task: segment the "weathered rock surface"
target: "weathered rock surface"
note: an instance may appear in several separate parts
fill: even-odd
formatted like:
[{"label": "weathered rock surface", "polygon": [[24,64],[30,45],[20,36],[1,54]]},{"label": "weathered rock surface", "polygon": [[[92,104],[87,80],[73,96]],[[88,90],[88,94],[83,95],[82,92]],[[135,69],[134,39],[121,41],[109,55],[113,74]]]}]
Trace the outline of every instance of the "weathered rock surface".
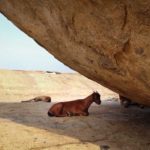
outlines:
[{"label": "weathered rock surface", "polygon": [[62,0],[44,0],[46,1],[38,0],[39,1],[33,0],[4,0],[0,2],[0,11],[6,16],[15,24],[44,47],[58,59],[75,70],[89,78],[133,100],[150,106],[150,0],[134,0],[132,1],[128,0],[124,1],[120,0]]}]

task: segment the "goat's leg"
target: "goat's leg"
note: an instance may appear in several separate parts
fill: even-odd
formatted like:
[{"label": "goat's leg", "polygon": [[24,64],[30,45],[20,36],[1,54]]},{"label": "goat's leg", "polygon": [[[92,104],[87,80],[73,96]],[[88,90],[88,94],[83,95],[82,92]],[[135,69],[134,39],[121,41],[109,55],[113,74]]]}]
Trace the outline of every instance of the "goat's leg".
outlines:
[{"label": "goat's leg", "polygon": [[90,114],[88,112],[80,111],[82,112],[75,113],[75,116],[88,116]]},{"label": "goat's leg", "polygon": [[55,113],[53,114],[52,112],[52,115],[49,115],[50,113],[48,111],[48,115],[50,116],[61,117],[67,117],[69,115],[65,114],[59,113]]},{"label": "goat's leg", "polygon": [[56,116],[57,117],[71,117],[75,115],[73,113],[68,111],[68,112],[63,111],[65,112],[62,111],[61,113]]},{"label": "goat's leg", "polygon": [[[64,113],[63,110],[63,105],[64,104],[60,103],[55,105],[51,108],[50,109],[48,112],[49,117],[50,116],[61,117],[66,117],[67,115],[67,113]],[[51,114],[53,115],[50,115]]]},{"label": "goat's leg", "polygon": [[69,114],[65,113],[61,110],[55,113],[56,118],[57,117],[67,117],[68,115]]},{"label": "goat's leg", "polygon": [[89,114],[89,112],[84,112],[83,111],[82,116],[88,116]]},{"label": "goat's leg", "polygon": [[59,117],[67,117],[69,115],[65,114],[57,114],[54,116]]},{"label": "goat's leg", "polygon": [[90,114],[87,112],[80,112],[76,113],[71,113],[67,114],[69,113],[56,114],[54,115],[57,117],[66,117],[79,116],[88,116]]},{"label": "goat's leg", "polygon": [[63,105],[61,103],[57,109],[57,113],[55,113],[55,116],[58,117],[67,117],[68,116],[67,111],[66,113],[63,109]]}]

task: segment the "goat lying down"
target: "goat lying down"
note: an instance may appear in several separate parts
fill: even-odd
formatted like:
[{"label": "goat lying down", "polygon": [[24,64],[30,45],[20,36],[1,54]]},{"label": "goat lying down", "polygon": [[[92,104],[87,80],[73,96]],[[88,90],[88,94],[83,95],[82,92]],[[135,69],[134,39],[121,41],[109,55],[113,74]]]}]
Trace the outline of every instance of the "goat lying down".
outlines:
[{"label": "goat lying down", "polygon": [[124,106],[122,107],[127,108],[131,106],[136,106],[141,108],[142,110],[145,106],[142,104],[141,104],[134,102],[130,99],[126,97],[119,95],[120,102],[121,106]]},{"label": "goat lying down", "polygon": [[51,116],[59,117],[76,116],[88,116],[89,114],[88,110],[91,104],[94,102],[99,105],[101,104],[100,95],[98,92],[93,92],[92,94],[87,97],[83,99],[73,100],[75,101],[61,102],[57,103],[52,106],[48,111],[48,116],[53,117]]},{"label": "goat lying down", "polygon": [[22,102],[37,102],[41,101],[46,102],[51,102],[51,97],[47,96],[39,96],[34,98],[33,98],[29,100],[21,101]]}]

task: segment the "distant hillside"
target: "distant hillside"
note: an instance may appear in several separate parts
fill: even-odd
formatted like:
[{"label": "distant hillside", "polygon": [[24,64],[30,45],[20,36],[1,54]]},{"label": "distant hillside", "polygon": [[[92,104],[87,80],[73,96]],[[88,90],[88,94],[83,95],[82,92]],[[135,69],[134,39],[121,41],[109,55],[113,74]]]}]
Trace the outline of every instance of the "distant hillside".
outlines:
[{"label": "distant hillside", "polygon": [[20,71],[4,70],[0,70],[0,101],[18,101],[26,99],[29,99],[35,96],[44,95],[48,95],[52,97],[55,101],[65,100],[69,100],[71,99],[84,97],[88,95],[94,90],[96,90],[101,93],[103,99],[115,97],[118,95],[91,80],[90,80],[79,74],[75,73],[62,73],[64,74],[58,73],[54,73],[37,71]]}]

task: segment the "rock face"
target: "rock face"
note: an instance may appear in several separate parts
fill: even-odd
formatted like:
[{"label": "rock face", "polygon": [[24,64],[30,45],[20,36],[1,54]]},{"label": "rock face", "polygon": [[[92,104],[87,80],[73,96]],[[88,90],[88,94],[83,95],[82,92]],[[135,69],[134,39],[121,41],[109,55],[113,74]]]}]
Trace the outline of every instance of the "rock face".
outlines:
[{"label": "rock face", "polygon": [[34,0],[4,0],[0,2],[0,11],[22,30],[37,41],[41,45],[47,49],[48,51],[65,64],[89,78],[133,100],[150,106],[150,0],[134,0],[132,1],[128,0],[124,1],[120,0],[47,0],[44,1],[40,0]]}]

